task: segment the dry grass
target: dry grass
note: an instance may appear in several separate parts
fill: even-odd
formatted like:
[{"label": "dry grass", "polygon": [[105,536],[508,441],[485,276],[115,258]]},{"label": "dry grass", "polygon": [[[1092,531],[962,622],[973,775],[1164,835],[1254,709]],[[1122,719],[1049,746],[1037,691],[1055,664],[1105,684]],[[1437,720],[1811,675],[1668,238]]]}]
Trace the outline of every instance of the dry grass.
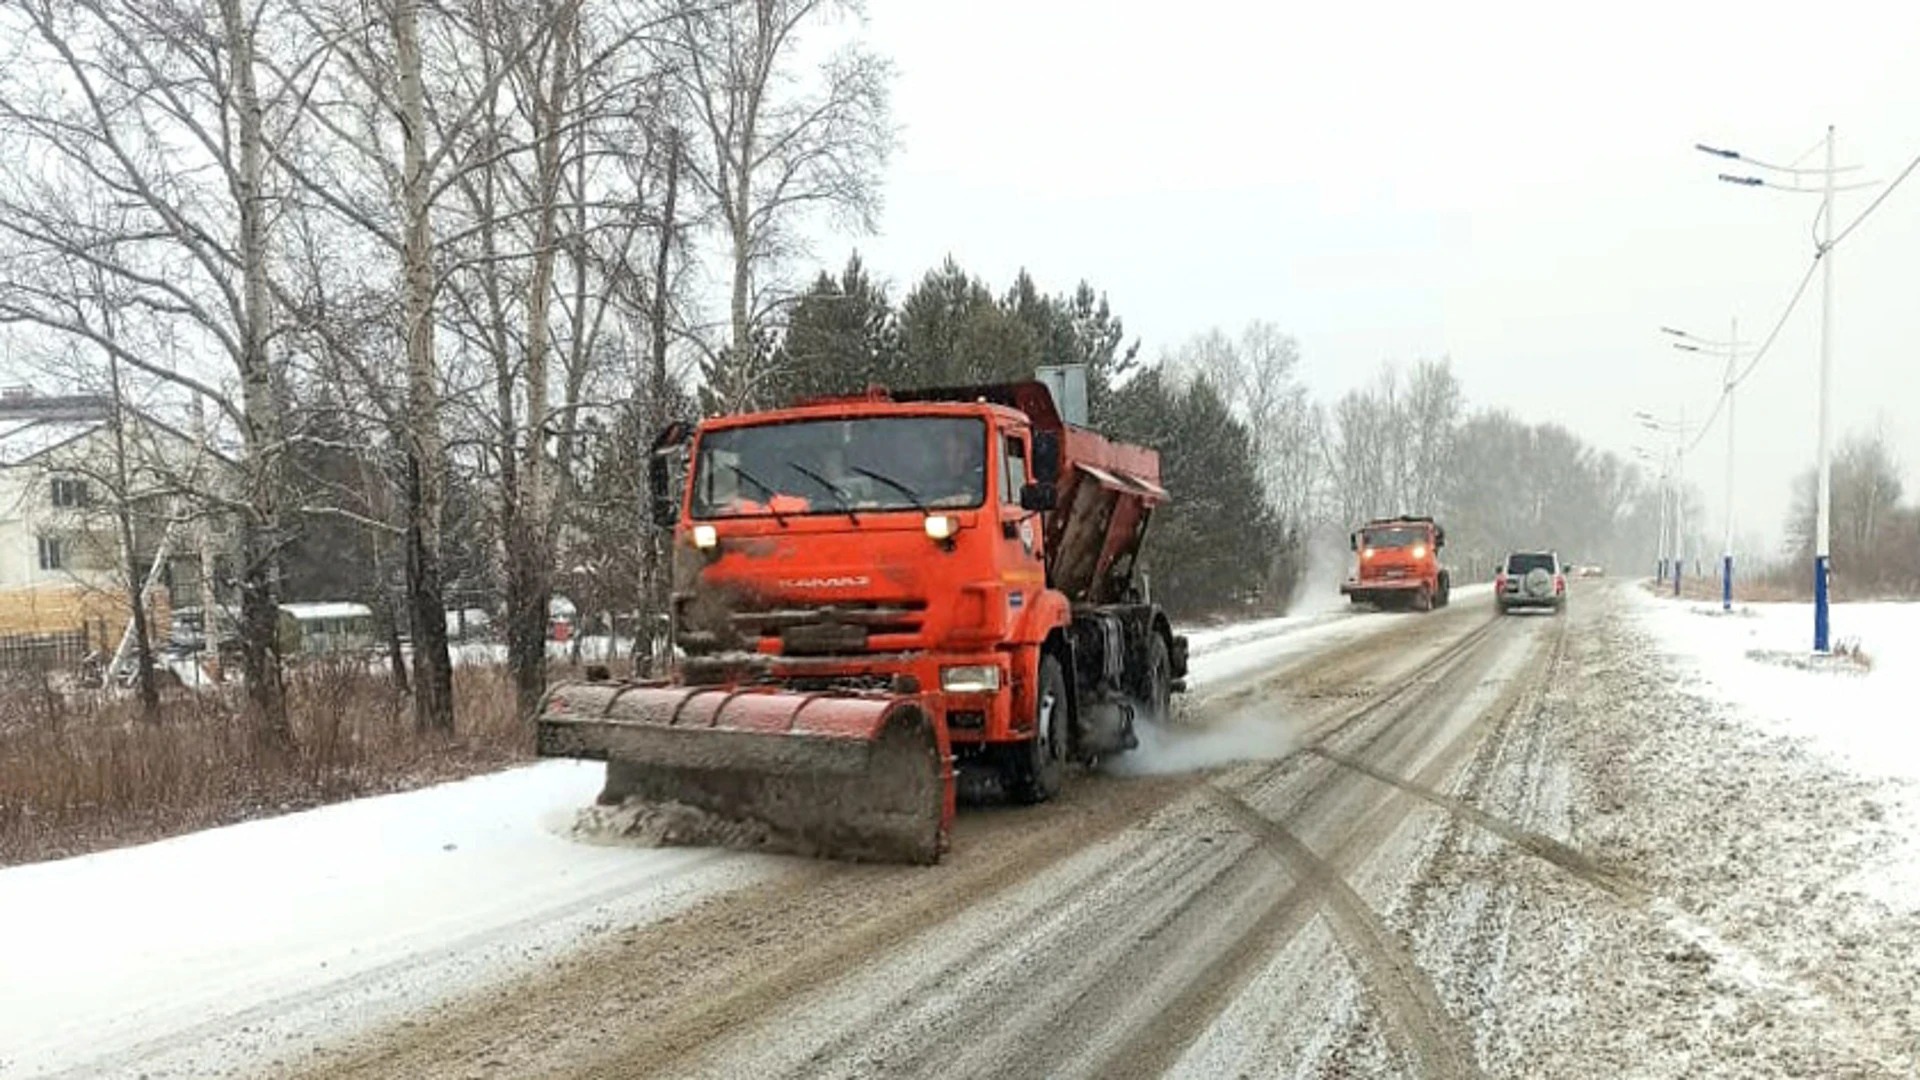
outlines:
[{"label": "dry grass", "polygon": [[[1810,599],[1810,595],[1800,595],[1785,581],[1768,578],[1756,578],[1742,579],[1736,574],[1734,597],[1736,604],[1804,601]],[[1721,600],[1722,586],[1718,577],[1683,577],[1681,597],[1686,600],[1717,603]],[[1661,597],[1672,597],[1671,579],[1657,584],[1649,578],[1642,582],[1643,587]]]},{"label": "dry grass", "polygon": [[[1769,567],[1745,574],[1736,573],[1734,591],[1735,603],[1812,602],[1812,574],[1797,566],[1787,567]],[[1886,585],[1860,584],[1843,575],[1834,574],[1831,599],[1835,602],[1909,601],[1920,598],[1920,587],[1898,588]],[[1721,597],[1721,583],[1716,571],[1715,575],[1683,578],[1682,597],[1688,600],[1718,602]],[[1650,577],[1642,580],[1641,586],[1661,596],[1671,596],[1671,578],[1657,585]]]},{"label": "dry grass", "polygon": [[136,704],[123,699],[91,700],[59,693],[40,679],[0,683],[0,865],[68,856],[371,794],[401,790],[498,768],[531,757],[531,731],[514,712],[512,687],[502,669],[459,668],[455,674],[456,732],[453,736],[416,734],[407,698],[364,667],[308,665],[288,677],[288,697],[294,740],[290,749],[264,743],[246,718],[238,690],[216,693],[171,692],[157,721],[140,720]]}]

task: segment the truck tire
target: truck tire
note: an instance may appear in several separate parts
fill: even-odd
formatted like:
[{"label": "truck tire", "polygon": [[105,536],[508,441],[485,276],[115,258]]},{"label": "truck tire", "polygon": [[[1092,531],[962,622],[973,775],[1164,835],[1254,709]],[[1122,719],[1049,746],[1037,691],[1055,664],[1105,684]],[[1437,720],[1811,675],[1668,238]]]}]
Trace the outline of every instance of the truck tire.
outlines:
[{"label": "truck tire", "polygon": [[1414,595],[1412,606],[1416,611],[1425,612],[1431,611],[1435,606],[1435,594],[1429,587],[1422,585]]},{"label": "truck tire", "polygon": [[1444,571],[1439,574],[1438,579],[1439,588],[1436,607],[1446,607],[1450,605],[1450,575]]},{"label": "truck tire", "polygon": [[1069,753],[1068,734],[1071,729],[1070,704],[1063,670],[1057,657],[1047,654],[1040,661],[1036,699],[1036,713],[1033,738],[1009,747],[1003,766],[1003,780],[1008,796],[1014,801],[1027,804],[1044,802],[1057,795],[1062,785]]},{"label": "truck tire", "polygon": [[1171,719],[1172,673],[1171,655],[1166,639],[1158,632],[1149,634],[1147,662],[1145,673],[1147,695],[1144,704],[1146,720],[1153,723],[1166,723]]}]

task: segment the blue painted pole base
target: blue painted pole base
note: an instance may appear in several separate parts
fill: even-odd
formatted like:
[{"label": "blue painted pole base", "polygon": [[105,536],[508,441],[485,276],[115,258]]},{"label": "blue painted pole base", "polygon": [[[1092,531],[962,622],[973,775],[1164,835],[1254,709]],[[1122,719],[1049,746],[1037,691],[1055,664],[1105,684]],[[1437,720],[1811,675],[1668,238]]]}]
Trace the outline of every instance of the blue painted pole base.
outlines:
[{"label": "blue painted pole base", "polygon": [[1723,611],[1730,612],[1732,608],[1734,561],[1733,557],[1730,553],[1723,556],[1723,587],[1722,591]]},{"label": "blue painted pole base", "polygon": [[1830,652],[1829,592],[1830,562],[1829,556],[1815,556],[1814,604],[1814,651],[1823,654]]}]

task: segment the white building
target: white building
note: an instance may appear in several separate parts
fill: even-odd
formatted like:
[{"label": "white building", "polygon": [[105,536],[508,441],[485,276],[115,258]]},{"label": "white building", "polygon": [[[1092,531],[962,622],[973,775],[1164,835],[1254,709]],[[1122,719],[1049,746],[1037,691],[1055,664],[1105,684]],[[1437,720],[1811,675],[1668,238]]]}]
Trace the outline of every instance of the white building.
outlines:
[{"label": "white building", "polygon": [[161,634],[174,601],[198,603],[208,555],[218,538],[199,529],[200,516],[179,513],[178,479],[207,476],[206,461],[223,461],[177,430],[153,418],[129,412],[124,456],[115,442],[109,401],[91,396],[39,396],[23,388],[0,389],[0,640],[84,634],[90,646],[109,650],[118,643],[129,615],[126,553],[116,495],[123,456],[127,472],[135,556],[150,566],[157,557],[165,558],[148,602]]}]

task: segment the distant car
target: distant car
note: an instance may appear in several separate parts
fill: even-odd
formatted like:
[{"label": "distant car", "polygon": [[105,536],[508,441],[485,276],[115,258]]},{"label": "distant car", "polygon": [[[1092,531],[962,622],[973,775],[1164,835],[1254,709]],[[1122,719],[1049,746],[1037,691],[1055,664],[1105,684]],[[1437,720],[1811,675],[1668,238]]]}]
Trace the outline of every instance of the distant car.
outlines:
[{"label": "distant car", "polygon": [[1517,607],[1550,608],[1556,616],[1564,612],[1567,593],[1567,574],[1557,555],[1554,551],[1524,551],[1511,553],[1496,575],[1494,592],[1498,611],[1504,615]]}]

